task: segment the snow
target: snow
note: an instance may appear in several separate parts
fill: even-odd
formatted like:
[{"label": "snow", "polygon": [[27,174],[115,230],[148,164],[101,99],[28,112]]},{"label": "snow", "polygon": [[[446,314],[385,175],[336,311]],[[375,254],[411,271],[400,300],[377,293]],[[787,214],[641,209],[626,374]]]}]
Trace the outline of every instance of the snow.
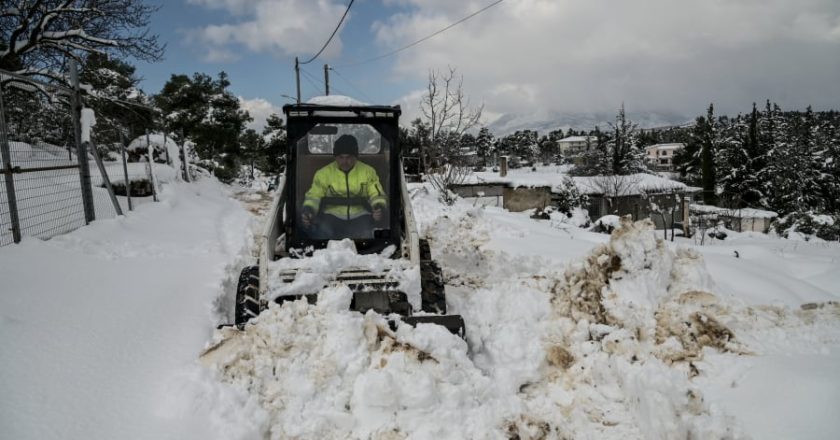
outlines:
[{"label": "snow", "polygon": [[318,96],[310,98],[306,104],[310,104],[328,106],[357,107],[362,106],[366,106],[366,104],[348,96],[338,95],[329,95],[325,96]]},{"label": "snow", "polygon": [[778,214],[775,212],[753,208],[749,208],[733,209],[723,208],[711,205],[691,204],[689,209],[693,212],[714,214],[739,217],[744,218],[755,218],[772,219],[778,217]]},{"label": "snow", "polygon": [[141,205],[127,217],[99,221],[68,234],[45,241],[27,238],[19,245],[0,247],[0,261],[4,294],[0,296],[0,396],[0,438],[30,439],[109,438],[224,438],[224,431],[214,432],[213,406],[195,398],[195,393],[206,391],[221,399],[230,399],[223,391],[190,380],[206,374],[191,366],[219,319],[214,303],[229,286],[230,267],[240,267],[245,256],[250,218],[218,183],[207,180],[192,185],[164,184],[160,203]]},{"label": "snow", "polygon": [[83,108],[81,111],[80,126],[81,124],[81,142],[90,142],[91,136],[91,132],[92,128],[96,123],[95,114],[93,110],[89,108]]},{"label": "snow", "polygon": [[[17,295],[0,295],[0,438],[177,438],[181,439],[320,438],[768,438],[838,438],[840,430],[835,408],[840,407],[840,291],[840,246],[784,240],[759,234],[734,234],[725,241],[699,247],[687,238],[675,243],[659,241],[649,222],[620,222],[612,236],[589,232],[557,219],[540,221],[496,207],[477,207],[463,200],[450,207],[439,204],[435,191],[418,184],[409,189],[422,236],[429,237],[433,256],[444,270],[450,313],[463,315],[468,330],[464,340],[432,324],[390,329],[384,316],[347,311],[351,294],[345,286],[325,287],[314,305],[302,300],[272,306],[243,330],[212,330],[228,314],[239,269],[253,262],[252,230],[260,225],[223,186],[208,178],[195,184],[164,183],[161,203],[144,205],[129,216],[100,222],[45,242],[32,239],[0,249],[4,288]],[[309,259],[273,262],[271,272],[297,267],[309,272],[300,282],[322,285],[342,268],[357,265],[398,278],[408,292],[418,287],[414,269],[385,255],[357,256],[351,242],[335,242]],[[195,359],[210,339],[239,341],[205,368]],[[243,190],[235,197],[253,204],[255,192]]]},{"label": "snow", "polygon": [[638,195],[647,192],[676,191],[686,191],[690,188],[679,182],[648,174],[637,174],[622,176],[598,176],[584,177],[578,176],[570,177],[567,173],[567,166],[538,166],[534,172],[529,168],[521,168],[509,170],[507,176],[501,177],[498,173],[490,172],[474,172],[465,179],[464,184],[473,184],[490,183],[503,184],[513,187],[542,187],[561,188],[565,187],[565,179],[570,178],[581,193],[591,195],[608,193],[619,196]]}]

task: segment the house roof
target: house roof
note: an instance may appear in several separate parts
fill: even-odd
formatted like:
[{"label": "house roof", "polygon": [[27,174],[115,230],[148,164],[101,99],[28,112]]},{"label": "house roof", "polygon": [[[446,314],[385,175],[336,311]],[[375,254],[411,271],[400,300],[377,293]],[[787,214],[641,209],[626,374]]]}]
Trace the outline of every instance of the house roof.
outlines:
[{"label": "house roof", "polygon": [[510,187],[550,187],[552,191],[558,191],[565,187],[568,177],[573,182],[580,192],[591,195],[604,194],[609,194],[613,196],[625,196],[674,191],[683,192],[688,192],[689,188],[685,184],[650,174],[636,174],[624,176],[604,176],[570,177],[565,166],[553,166],[549,167],[540,167],[534,172],[530,168],[509,170],[507,176],[501,177],[495,172],[476,172],[467,177],[463,184],[503,184]]},{"label": "house roof", "polygon": [[778,217],[777,213],[770,211],[752,208],[731,209],[719,207],[711,205],[691,204],[689,208],[691,212],[722,215],[734,217],[749,218],[765,218],[769,219]]},{"label": "house roof", "polygon": [[656,149],[659,150],[675,150],[685,148],[685,145],[682,143],[670,143],[666,144],[656,144],[645,147],[646,150]]},{"label": "house roof", "polygon": [[593,141],[597,138],[593,136],[570,136],[559,140],[558,142],[562,143],[585,142],[588,140]]}]

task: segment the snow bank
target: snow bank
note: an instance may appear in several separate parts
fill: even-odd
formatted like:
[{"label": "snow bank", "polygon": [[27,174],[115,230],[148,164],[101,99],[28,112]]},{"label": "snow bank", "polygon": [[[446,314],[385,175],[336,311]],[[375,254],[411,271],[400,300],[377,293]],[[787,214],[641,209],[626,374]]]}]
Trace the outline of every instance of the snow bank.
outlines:
[{"label": "snow bank", "polygon": [[[214,384],[195,365],[195,359],[220,318],[216,302],[231,286],[245,262],[250,217],[217,181],[207,179],[197,183],[166,185],[160,195],[162,202],[138,206],[129,216],[97,221],[88,226],[47,241],[26,238],[18,245],[0,247],[0,272],[3,281],[0,314],[0,439],[211,439],[229,439],[242,434],[248,426],[233,424],[252,408],[246,405],[248,397]],[[232,408],[215,402],[237,402]]]}]

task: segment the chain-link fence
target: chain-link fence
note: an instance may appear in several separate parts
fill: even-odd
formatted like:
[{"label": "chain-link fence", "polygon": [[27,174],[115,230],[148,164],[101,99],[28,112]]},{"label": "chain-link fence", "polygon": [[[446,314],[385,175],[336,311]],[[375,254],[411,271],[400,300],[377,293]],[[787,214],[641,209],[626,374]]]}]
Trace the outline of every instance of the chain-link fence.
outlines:
[{"label": "chain-link fence", "polygon": [[169,135],[149,132],[152,121],[153,110],[136,103],[125,103],[125,110],[147,118],[147,123],[127,130],[109,123],[107,119],[93,128],[89,139],[82,139],[82,125],[91,125],[81,119],[82,95],[76,90],[49,84],[0,70],[0,202],[0,246],[18,242],[25,236],[45,239],[71,231],[95,219],[110,218],[134,209],[138,204],[156,200],[159,181],[192,180],[184,171],[184,150]]},{"label": "chain-link fence", "polygon": [[75,141],[74,120],[72,112],[73,92],[69,89],[23,78],[0,71],[0,147],[2,154],[0,165],[3,176],[0,186],[0,246],[15,242],[23,236],[46,238],[72,230],[86,223],[78,157],[78,147]]}]

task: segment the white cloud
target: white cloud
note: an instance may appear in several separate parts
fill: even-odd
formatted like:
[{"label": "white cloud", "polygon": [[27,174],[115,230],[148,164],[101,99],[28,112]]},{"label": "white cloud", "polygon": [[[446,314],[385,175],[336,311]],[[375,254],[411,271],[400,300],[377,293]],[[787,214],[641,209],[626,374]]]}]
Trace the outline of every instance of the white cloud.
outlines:
[{"label": "white cloud", "polygon": [[[294,54],[315,54],[319,50],[338,22],[347,5],[337,0],[189,0],[189,2],[210,8],[223,9],[240,18],[236,22],[204,26],[189,32],[189,39],[192,43],[203,45],[209,54],[204,59],[211,61],[229,61],[231,57],[214,57],[213,55],[222,53],[229,54],[243,47],[251,52],[272,54],[280,56]],[[322,55],[326,58],[340,53],[342,46],[339,32]]]},{"label": "white cloud", "polygon": [[248,124],[247,128],[251,128],[260,133],[265,126],[267,118],[272,114],[282,115],[282,108],[262,98],[247,99],[240,96],[238,98],[241,108],[247,111],[254,120]]},{"label": "white cloud", "polygon": [[[694,2],[666,0],[508,0],[466,22],[397,56],[394,71],[399,77],[424,82],[429,68],[443,69],[454,65],[465,78],[465,90],[476,101],[485,101],[487,111],[495,113],[547,109],[566,111],[613,111],[623,102],[638,110],[677,110],[690,115],[700,113],[712,101],[724,112],[746,111],[753,101],[774,100],[785,108],[801,108],[811,103],[817,108],[836,106],[840,98],[840,2],[834,0],[707,0]],[[373,26],[382,50],[396,48],[419,39],[488,4],[490,0],[453,2],[446,0],[384,0],[388,4],[409,6],[407,10]]]}]

